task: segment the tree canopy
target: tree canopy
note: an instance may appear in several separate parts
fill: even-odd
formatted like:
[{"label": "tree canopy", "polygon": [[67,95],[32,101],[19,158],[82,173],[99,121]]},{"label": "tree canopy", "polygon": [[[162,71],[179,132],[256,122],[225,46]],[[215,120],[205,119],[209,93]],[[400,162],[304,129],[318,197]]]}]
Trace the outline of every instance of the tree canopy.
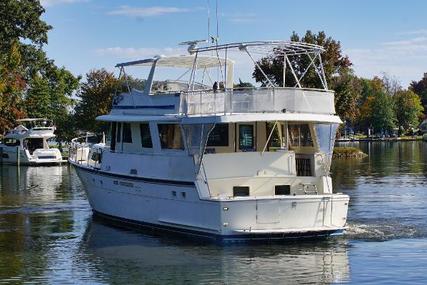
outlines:
[{"label": "tree canopy", "polygon": [[0,113],[0,134],[12,127],[16,120],[25,116],[38,117],[45,117],[53,120],[58,126],[58,135],[61,139],[61,132],[63,128],[59,125],[70,111],[73,102],[71,97],[78,85],[79,80],[63,67],[57,67],[53,60],[48,59],[42,47],[48,42],[48,32],[52,27],[42,20],[41,16],[45,11],[38,0],[2,0],[0,4]]}]

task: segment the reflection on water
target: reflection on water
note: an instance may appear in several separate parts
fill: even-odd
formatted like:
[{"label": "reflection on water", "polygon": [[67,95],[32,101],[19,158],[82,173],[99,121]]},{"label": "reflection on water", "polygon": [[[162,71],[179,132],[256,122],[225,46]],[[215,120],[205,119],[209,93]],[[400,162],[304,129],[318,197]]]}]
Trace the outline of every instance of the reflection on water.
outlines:
[{"label": "reflection on water", "polygon": [[[262,283],[287,282],[292,283],[299,282],[336,282],[348,280],[349,274],[349,268],[346,242],[342,240],[329,241],[262,245],[244,245],[222,246],[211,244],[201,244],[144,235],[137,232],[113,228],[97,221],[93,221],[89,226],[85,236],[84,251],[91,254],[91,260],[97,260],[94,264],[98,271],[102,272],[114,268],[109,277],[109,282],[125,283],[134,282],[138,283],[143,282],[173,283],[188,280],[196,283],[203,282],[214,283],[257,282]],[[128,276],[129,268],[136,272],[143,273],[135,276]]]},{"label": "reflection on water", "polygon": [[82,187],[73,169],[67,166],[47,167],[28,167],[0,166],[0,284],[45,283],[62,284],[71,283],[90,284],[133,283],[191,283],[231,284],[242,283],[290,284],[299,283],[333,283],[348,282],[357,284],[369,282],[386,284],[393,283],[424,283],[424,271],[427,266],[427,186],[427,143],[419,142],[385,143],[360,144],[360,148],[371,155],[363,160],[335,160],[332,169],[336,191],[348,193],[352,197],[349,212],[349,230],[343,237],[312,241],[249,245],[234,245],[222,246],[178,239],[169,236],[155,236],[135,231],[119,229],[93,218]]}]

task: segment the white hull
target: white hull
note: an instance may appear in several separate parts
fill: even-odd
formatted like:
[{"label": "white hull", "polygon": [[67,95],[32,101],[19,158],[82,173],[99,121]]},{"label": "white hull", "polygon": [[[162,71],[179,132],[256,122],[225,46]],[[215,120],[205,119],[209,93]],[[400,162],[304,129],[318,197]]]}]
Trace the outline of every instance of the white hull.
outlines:
[{"label": "white hull", "polygon": [[91,206],[95,212],[132,223],[158,228],[223,239],[248,239],[280,238],[306,236],[322,236],[342,232],[345,228],[349,196],[337,194],[331,195],[315,195],[302,197],[294,196],[285,196],[281,199],[276,196],[266,197],[243,197],[239,199],[200,199],[195,185],[191,183],[184,183],[176,184],[172,182],[148,180],[141,178],[131,178],[94,170],[72,163],[76,166],[77,172],[85,187]]},{"label": "white hull", "polygon": [[32,155],[27,150],[23,149],[17,149],[16,147],[0,146],[2,149],[0,152],[0,163],[11,164],[18,164],[18,150],[19,152],[19,165],[30,165],[34,166],[39,165],[45,165],[60,164],[68,161],[62,159],[61,153],[56,149],[38,149],[34,151]]}]

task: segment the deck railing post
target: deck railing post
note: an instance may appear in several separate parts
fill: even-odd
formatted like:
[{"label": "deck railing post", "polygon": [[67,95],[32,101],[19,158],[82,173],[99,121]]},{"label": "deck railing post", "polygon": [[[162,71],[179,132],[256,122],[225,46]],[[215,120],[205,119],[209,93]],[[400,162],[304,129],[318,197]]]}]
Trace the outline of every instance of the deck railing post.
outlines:
[{"label": "deck railing post", "polygon": [[19,146],[16,147],[17,153],[17,165],[19,168],[20,164],[20,153]]}]

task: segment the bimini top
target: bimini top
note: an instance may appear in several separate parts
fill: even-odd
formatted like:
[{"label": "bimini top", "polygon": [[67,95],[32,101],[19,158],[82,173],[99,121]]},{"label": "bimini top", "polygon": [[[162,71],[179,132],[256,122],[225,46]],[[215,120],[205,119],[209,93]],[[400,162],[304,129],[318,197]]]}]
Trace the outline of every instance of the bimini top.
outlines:
[{"label": "bimini top", "polygon": [[156,56],[152,58],[145,59],[122,63],[117,64],[116,67],[137,66],[152,66],[153,63],[156,62],[156,66],[161,67],[187,68],[202,69],[212,68],[217,67],[222,67],[226,65],[232,66],[235,62],[229,59],[226,60],[223,58],[211,56],[202,56],[190,55],[179,55],[177,56]]},{"label": "bimini top", "polygon": [[324,47],[317,45],[303,42],[285,41],[277,41],[257,41],[234,43],[230,43],[221,45],[217,45],[202,47],[191,47],[188,51],[192,54],[202,52],[221,50],[236,49],[243,51],[247,51],[251,53],[260,54],[267,54],[272,52],[285,54],[290,55],[295,55],[311,53],[317,54],[325,51]]}]

